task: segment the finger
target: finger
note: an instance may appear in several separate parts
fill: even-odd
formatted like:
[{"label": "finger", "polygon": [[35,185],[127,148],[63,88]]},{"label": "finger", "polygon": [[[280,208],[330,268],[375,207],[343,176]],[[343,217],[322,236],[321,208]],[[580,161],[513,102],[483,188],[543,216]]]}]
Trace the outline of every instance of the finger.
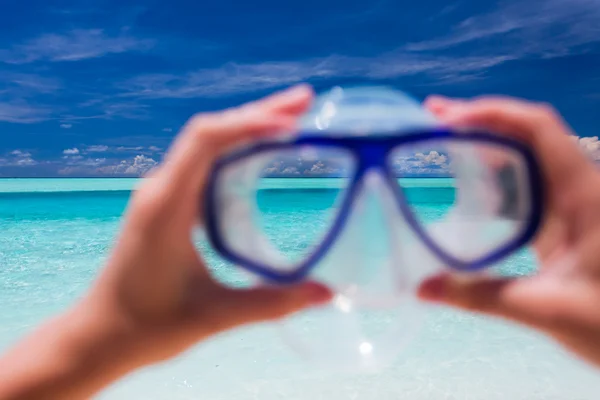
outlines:
[{"label": "finger", "polygon": [[456,99],[451,99],[443,96],[437,95],[433,95],[426,98],[424,102],[424,106],[437,117],[442,118],[452,107],[465,102],[464,100]]},{"label": "finger", "polygon": [[[600,243],[600,224],[597,224],[595,228],[588,233],[580,242],[572,252],[576,252],[579,260],[579,265],[581,265],[583,270],[587,271],[592,276],[588,276],[590,282],[600,282],[600,263],[598,259],[598,243]],[[600,290],[597,291],[600,298]]]},{"label": "finger", "polygon": [[[485,162],[487,165],[497,170],[507,166],[507,164],[511,162],[512,158],[505,151],[495,148],[487,146],[480,146],[476,148],[476,153],[481,156],[481,161]],[[458,99],[451,99],[441,96],[429,96],[424,103],[424,106],[436,116],[443,120],[446,114],[450,112],[452,108],[466,103],[466,101]]]},{"label": "finger", "polygon": [[[299,96],[304,96],[310,100],[314,95],[312,88],[308,85],[304,84],[299,84],[290,89],[275,93],[262,99],[247,104],[246,107],[258,107],[273,112],[296,115],[305,111],[307,105],[303,102],[299,102],[290,96],[289,90],[297,91]],[[282,100],[281,95],[287,96]]]},{"label": "finger", "polygon": [[312,92],[305,86],[299,86],[272,96],[262,101],[258,101],[251,104],[219,113],[201,115],[192,119],[177,139],[168,157],[171,167],[168,172],[170,182],[174,187],[180,185],[198,187],[204,178],[206,171],[223,152],[237,144],[294,129],[298,117],[309,107],[312,97]]},{"label": "finger", "polygon": [[538,265],[544,270],[551,265],[552,258],[557,254],[561,254],[565,252],[564,246],[567,244],[567,236],[566,235],[567,229],[565,220],[560,216],[554,213],[547,213],[544,224],[543,229],[540,230],[533,242],[533,248],[535,251],[538,261]]},{"label": "finger", "polygon": [[326,286],[313,282],[308,282],[297,286],[287,287],[265,287],[237,290],[223,288],[223,292],[213,303],[211,307],[216,317],[222,319],[223,329],[227,329],[236,326],[249,323],[279,319],[287,315],[309,307],[326,303],[331,299],[332,293]]},{"label": "finger", "polygon": [[165,162],[156,172],[152,180],[142,183],[138,195],[134,197],[137,213],[140,219],[145,220],[152,218],[162,224],[165,218],[172,221],[173,225],[188,229],[187,225],[194,225],[199,203],[181,199],[198,199],[207,175],[215,160],[229,148],[237,144],[294,129],[299,116],[309,107],[313,94],[309,87],[302,85],[244,106],[219,113],[203,114],[192,119],[178,136],[165,158]]},{"label": "finger", "polygon": [[[547,106],[508,98],[489,97],[470,101],[445,101],[446,110],[441,119],[448,125],[472,128],[480,128],[521,140],[531,145],[541,163],[547,190],[547,209],[546,216],[555,215],[569,223],[563,227],[564,240],[572,242],[585,235],[588,230],[596,224],[600,217],[597,206],[600,190],[589,190],[600,185],[600,178],[595,167],[573,139],[573,135],[557,113]],[[433,102],[445,103],[438,99]],[[544,226],[539,232],[545,232]]]},{"label": "finger", "polygon": [[585,172],[589,173],[594,168],[571,137],[572,133],[555,111],[544,105],[534,104],[514,99],[502,98],[482,98],[474,101],[453,103],[437,99],[433,101],[435,108],[441,108],[440,103],[444,103],[444,112],[442,118],[444,122],[454,126],[481,128],[521,140],[531,145],[535,150],[541,162],[551,189],[565,191],[566,185],[572,184],[575,178]]},{"label": "finger", "polygon": [[[459,278],[449,275],[441,275],[429,279],[420,286],[418,294],[421,299],[428,301],[440,303],[468,311],[502,318],[547,331],[553,331],[563,325],[569,314],[564,312],[559,305],[555,305],[556,297],[551,296],[547,293],[555,294],[556,290],[549,290],[545,281],[536,277],[528,278],[497,278],[471,279]],[[565,297],[561,295],[561,300]]]}]

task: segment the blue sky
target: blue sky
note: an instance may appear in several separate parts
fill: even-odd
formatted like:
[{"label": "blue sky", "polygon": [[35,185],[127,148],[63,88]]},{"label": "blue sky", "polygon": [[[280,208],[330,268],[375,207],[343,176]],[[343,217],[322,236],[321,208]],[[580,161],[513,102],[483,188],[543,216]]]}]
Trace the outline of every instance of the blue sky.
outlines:
[{"label": "blue sky", "polygon": [[[5,0],[0,18],[0,176],[116,176],[140,174],[161,160],[162,154],[181,125],[195,112],[225,108],[301,81],[312,83],[319,91],[335,85],[365,83],[390,84],[407,91],[421,99],[432,92],[453,96],[473,96],[490,93],[511,95],[553,103],[581,136],[596,136],[600,98],[600,0],[412,1],[379,0],[368,1],[306,0],[301,2],[249,1],[120,0],[30,1]],[[592,152],[599,152],[597,139],[589,139],[581,143]],[[423,168],[440,160],[426,155],[421,159]]]}]

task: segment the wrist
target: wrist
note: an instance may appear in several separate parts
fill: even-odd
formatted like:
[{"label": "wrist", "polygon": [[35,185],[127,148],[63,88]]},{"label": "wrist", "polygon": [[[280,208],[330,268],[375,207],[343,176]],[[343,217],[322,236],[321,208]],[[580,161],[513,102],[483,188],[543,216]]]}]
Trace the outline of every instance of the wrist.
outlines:
[{"label": "wrist", "polygon": [[71,360],[71,370],[76,369],[88,379],[105,384],[117,379],[137,368],[144,366],[137,350],[139,343],[136,343],[133,326],[119,313],[94,301],[84,300],[57,320],[64,327],[58,328],[62,333],[62,345],[58,350]]},{"label": "wrist", "polygon": [[134,357],[132,336],[126,323],[119,321],[118,317],[91,302],[83,301],[65,313],[47,322],[4,356],[0,362],[0,399],[71,399],[88,398],[112,382],[141,366],[138,358]]}]

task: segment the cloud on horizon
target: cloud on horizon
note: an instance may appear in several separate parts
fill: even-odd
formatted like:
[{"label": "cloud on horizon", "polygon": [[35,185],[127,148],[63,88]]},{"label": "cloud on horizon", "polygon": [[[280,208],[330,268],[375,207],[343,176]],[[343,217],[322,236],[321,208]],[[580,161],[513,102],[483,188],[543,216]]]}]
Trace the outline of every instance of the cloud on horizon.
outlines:
[{"label": "cloud on horizon", "polygon": [[[41,162],[35,159],[30,151],[17,149],[0,156],[0,167],[18,167],[28,176],[27,170],[38,172],[42,164],[50,176],[110,176],[137,177],[142,176],[159,165],[164,155],[164,149],[155,146],[137,147],[93,145],[80,148],[64,149],[61,154]],[[264,165],[263,174],[270,177],[311,177],[346,176],[349,172],[342,162],[332,159],[328,160],[315,157],[300,157],[271,161]],[[394,171],[400,175],[424,175],[447,176],[452,173],[451,158],[446,154],[433,150],[395,157],[393,165]],[[584,153],[600,165],[600,139],[596,137],[573,137],[578,143]]]}]

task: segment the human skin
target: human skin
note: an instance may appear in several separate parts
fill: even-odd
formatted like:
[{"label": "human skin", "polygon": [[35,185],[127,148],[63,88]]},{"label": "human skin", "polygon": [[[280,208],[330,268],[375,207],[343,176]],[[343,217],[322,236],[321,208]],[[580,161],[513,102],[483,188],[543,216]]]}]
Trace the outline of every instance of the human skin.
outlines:
[{"label": "human skin", "polygon": [[[177,137],[163,164],[133,195],[125,215],[124,226],[107,264],[87,294],[67,311],[46,323],[14,347],[0,359],[0,399],[81,399],[90,397],[111,383],[137,369],[175,357],[193,345],[220,332],[249,323],[277,319],[296,311],[328,302],[332,295],[326,287],[313,282],[282,288],[231,289],[221,286],[213,280],[191,238],[192,230],[203,223],[199,203],[208,171],[216,158],[236,145],[294,129],[297,119],[310,105],[313,95],[309,87],[299,87],[232,110],[194,117]],[[424,300],[509,319],[544,332],[581,357],[600,365],[600,229],[600,175],[569,136],[570,132],[558,115],[547,107],[511,99],[487,98],[470,101],[454,101],[437,97],[429,99],[425,105],[447,124],[459,127],[478,127],[528,142],[536,152],[542,165],[548,191],[546,220],[534,244],[541,268],[534,277],[478,280],[456,280],[451,274],[434,277],[422,283],[418,294]]]},{"label": "human skin", "polygon": [[431,96],[424,105],[447,125],[457,128],[478,128],[518,139],[528,144],[534,149],[541,164],[547,189],[545,221],[532,245],[540,268],[532,277],[504,278],[460,279],[449,274],[433,277],[422,284],[418,293],[421,299],[513,321],[543,332],[580,357],[600,367],[600,172],[579,148],[569,127],[551,107],[508,98],[487,97],[470,100],[456,100]]},{"label": "human skin", "polygon": [[87,294],[69,310],[43,325],[7,353],[0,361],[0,399],[79,399],[88,398],[112,382],[138,368],[172,358],[198,342],[218,333],[248,323],[276,319],[293,312],[329,301],[331,294],[327,288],[314,282],[283,288],[232,289],[220,285],[212,279],[204,261],[192,242],[192,232],[202,221],[200,201],[209,169],[217,157],[231,148],[244,142],[275,135],[294,129],[297,119],[309,106],[313,97],[312,90],[306,86],[299,86],[260,101],[217,113],[199,115],[191,119],[176,139],[163,164],[145,181],[132,197],[125,214],[123,228],[107,264]]}]

